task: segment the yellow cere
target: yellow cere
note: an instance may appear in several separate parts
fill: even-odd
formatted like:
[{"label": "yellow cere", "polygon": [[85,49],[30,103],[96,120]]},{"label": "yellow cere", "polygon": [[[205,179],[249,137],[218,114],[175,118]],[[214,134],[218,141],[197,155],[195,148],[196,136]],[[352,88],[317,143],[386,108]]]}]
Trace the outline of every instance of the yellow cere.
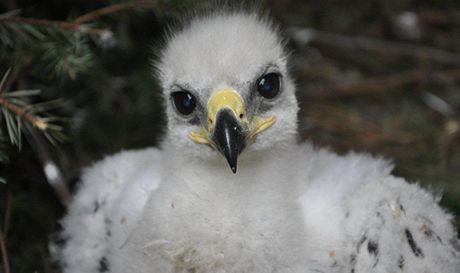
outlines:
[{"label": "yellow cere", "polygon": [[212,94],[209,100],[207,105],[208,109],[208,125],[211,129],[214,125],[215,120],[218,112],[223,108],[229,108],[234,114],[236,118],[241,118],[247,127],[247,122],[244,102],[243,99],[239,93],[232,89],[221,89]]},{"label": "yellow cere", "polygon": [[189,138],[198,144],[211,144],[210,135],[212,132],[214,127],[217,114],[223,108],[228,108],[233,112],[236,118],[240,120],[242,126],[249,129],[248,140],[253,139],[256,135],[272,126],[276,122],[276,118],[273,115],[267,118],[263,118],[258,116],[254,116],[250,125],[247,119],[244,101],[240,94],[234,90],[229,88],[224,88],[213,93],[208,101],[207,107],[208,113],[208,124],[207,128],[202,128],[198,131],[191,131],[189,134]]}]

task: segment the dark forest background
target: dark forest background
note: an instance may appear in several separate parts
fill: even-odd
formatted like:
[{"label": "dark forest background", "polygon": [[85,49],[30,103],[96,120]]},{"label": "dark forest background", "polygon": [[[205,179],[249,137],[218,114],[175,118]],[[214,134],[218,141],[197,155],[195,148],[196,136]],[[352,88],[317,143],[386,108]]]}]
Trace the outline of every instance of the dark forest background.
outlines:
[{"label": "dark forest background", "polygon": [[[0,182],[0,231],[1,273],[61,272],[50,258],[49,240],[53,240],[82,168],[106,155],[125,149],[142,148],[156,144],[161,135],[164,122],[159,86],[152,74],[151,61],[158,51],[165,29],[185,11],[191,10],[197,1],[185,0],[112,1],[102,0],[1,0],[0,5],[0,80]],[[282,29],[291,51],[291,69],[296,79],[302,109],[299,115],[301,137],[343,153],[352,150],[382,155],[393,160],[396,166],[394,173],[444,194],[441,203],[448,210],[460,216],[460,1],[410,0],[331,1],[268,0],[262,2]],[[460,218],[456,217],[456,224],[460,227]]]}]

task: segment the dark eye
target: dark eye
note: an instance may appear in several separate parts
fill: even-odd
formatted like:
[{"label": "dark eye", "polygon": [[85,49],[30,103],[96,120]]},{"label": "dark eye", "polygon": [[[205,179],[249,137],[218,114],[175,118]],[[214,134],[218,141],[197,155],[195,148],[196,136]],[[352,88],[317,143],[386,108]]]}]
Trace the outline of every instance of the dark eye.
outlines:
[{"label": "dark eye", "polygon": [[171,94],[172,99],[176,108],[181,114],[186,115],[190,115],[194,110],[196,106],[196,98],[190,92],[186,91],[178,91],[180,92],[175,92]]},{"label": "dark eye", "polygon": [[280,78],[278,74],[274,73],[270,73],[265,75],[258,79],[256,83],[257,85],[257,91],[264,97],[268,99],[274,98],[279,92],[280,90]]}]

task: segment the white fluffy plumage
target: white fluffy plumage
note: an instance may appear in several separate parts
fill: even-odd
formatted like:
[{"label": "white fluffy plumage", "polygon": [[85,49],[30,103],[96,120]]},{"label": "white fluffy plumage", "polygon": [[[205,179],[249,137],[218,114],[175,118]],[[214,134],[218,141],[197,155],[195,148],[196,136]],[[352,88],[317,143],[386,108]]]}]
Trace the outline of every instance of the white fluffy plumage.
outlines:
[{"label": "white fluffy plumage", "polygon": [[[355,273],[384,272],[460,273],[460,257],[459,242],[449,214],[439,207],[437,197],[416,185],[391,175],[392,165],[384,159],[353,153],[343,156],[297,141],[297,102],[292,81],[287,71],[286,56],[281,40],[269,21],[254,14],[237,12],[217,12],[191,21],[179,31],[172,34],[163,52],[158,68],[165,97],[169,98],[177,88],[186,89],[196,96],[198,107],[190,117],[179,114],[167,99],[168,130],[160,149],[155,148],[123,152],[107,158],[84,170],[80,188],[63,223],[63,236],[67,241],[59,257],[65,273],[253,273],[348,272]],[[196,144],[189,137],[190,131],[207,127],[206,103],[215,91],[223,88],[237,90],[246,103],[248,118],[275,116],[276,122],[253,139],[239,156],[237,174],[231,172],[225,159],[213,146]],[[279,73],[282,82],[280,94],[271,99],[265,99],[255,91],[255,81],[267,73]]]}]

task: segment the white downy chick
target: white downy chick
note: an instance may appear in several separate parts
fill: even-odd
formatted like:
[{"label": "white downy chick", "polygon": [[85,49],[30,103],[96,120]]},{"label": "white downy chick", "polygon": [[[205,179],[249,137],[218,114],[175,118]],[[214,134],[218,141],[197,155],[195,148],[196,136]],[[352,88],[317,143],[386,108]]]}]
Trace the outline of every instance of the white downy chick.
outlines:
[{"label": "white downy chick", "polygon": [[160,149],[154,148],[125,152],[109,157],[85,170],[81,182],[81,186],[63,223],[63,235],[67,240],[60,257],[65,273],[261,273],[350,272],[354,273],[385,272],[424,272],[460,273],[459,242],[449,214],[439,207],[437,198],[418,186],[391,175],[392,166],[388,161],[363,154],[352,153],[342,156],[297,141],[297,103],[294,84],[287,70],[287,59],[282,40],[269,20],[252,13],[236,12],[216,12],[193,19],[180,30],[171,34],[157,67],[166,100],[167,132]]}]

